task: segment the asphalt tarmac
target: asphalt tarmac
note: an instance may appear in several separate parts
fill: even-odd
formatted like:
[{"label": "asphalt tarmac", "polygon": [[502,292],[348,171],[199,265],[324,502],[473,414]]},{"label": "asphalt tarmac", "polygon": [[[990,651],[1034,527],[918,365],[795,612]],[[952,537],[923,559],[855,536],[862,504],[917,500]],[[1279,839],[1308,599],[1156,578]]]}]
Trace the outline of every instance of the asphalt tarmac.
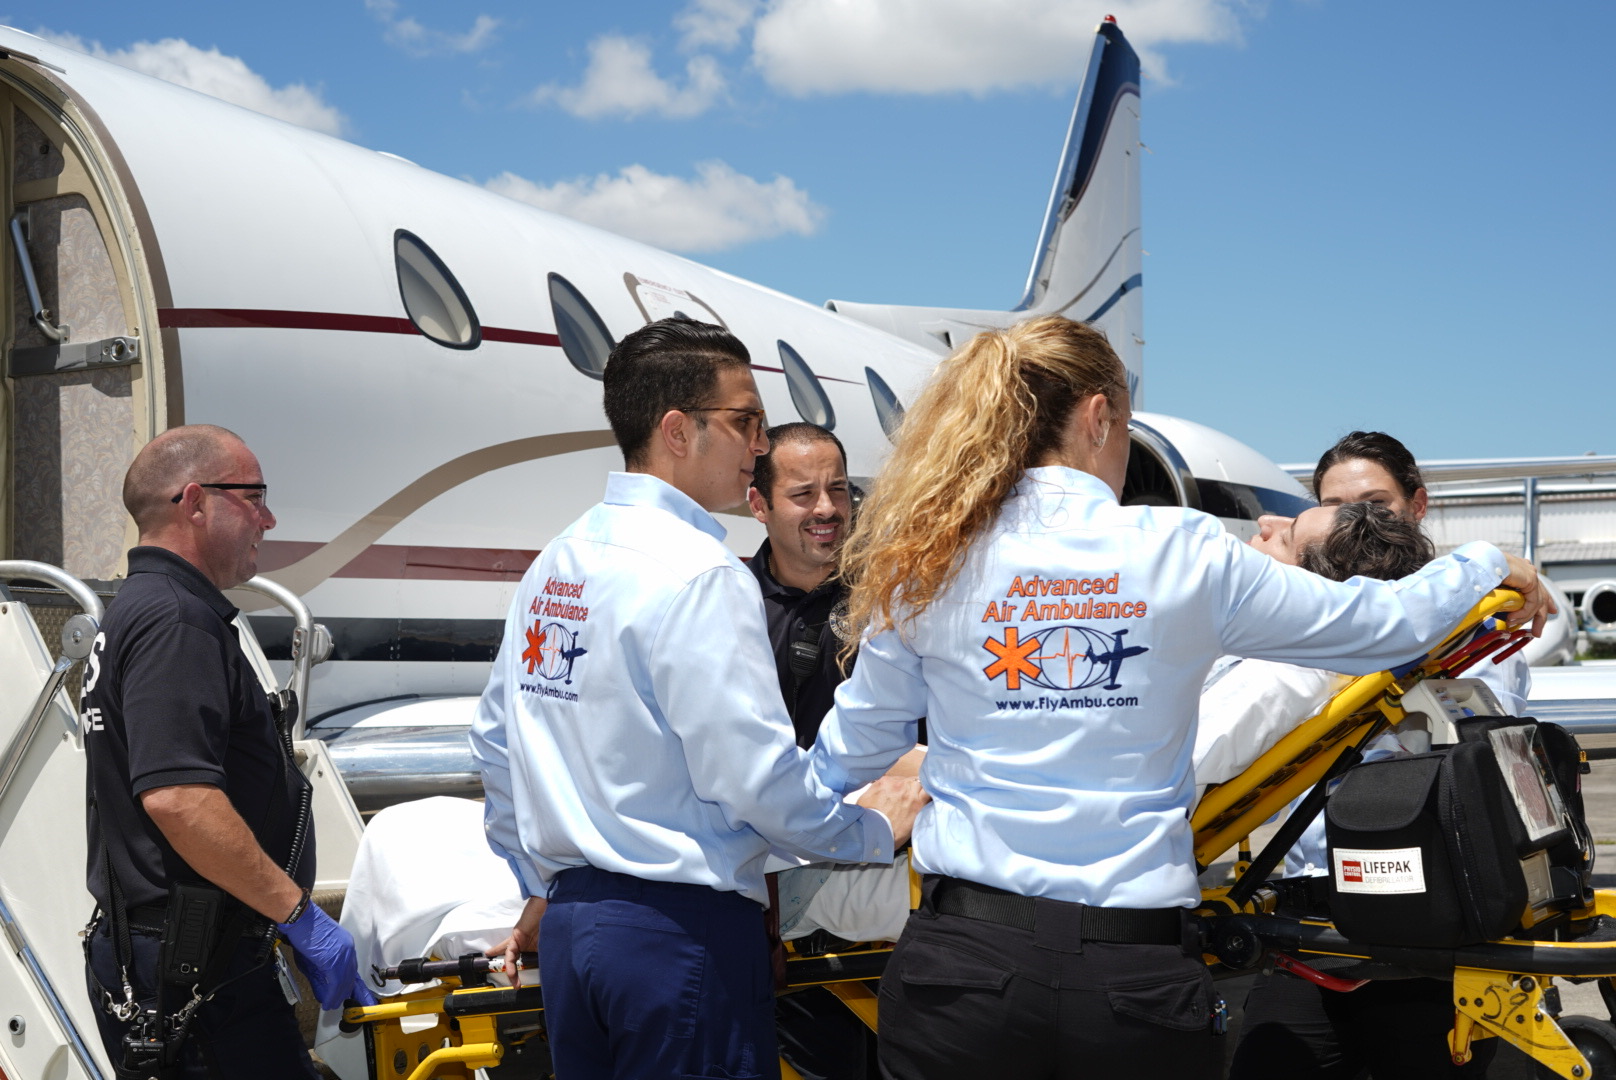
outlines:
[{"label": "asphalt tarmac", "polygon": [[[1595,885],[1602,888],[1616,888],[1616,760],[1595,760],[1589,775],[1585,776],[1583,790],[1587,819],[1596,840]],[[1563,1015],[1584,1015],[1604,1019],[1611,1018],[1594,983],[1575,985],[1557,979],[1562,999]],[[1541,1075],[1530,1060],[1508,1045],[1499,1045],[1484,1073],[1485,1080],[1534,1080]],[[1243,976],[1220,981],[1219,988],[1230,1008],[1231,1022],[1227,1051],[1231,1054],[1238,1035],[1238,1025],[1243,1016],[1243,1001],[1255,976]],[[1203,877],[1203,885],[1221,882],[1226,877],[1229,861],[1214,864]],[[1590,750],[1607,743],[1616,746],[1616,736],[1583,740]],[[1258,849],[1273,829],[1267,827],[1253,835],[1254,848]],[[1591,1080],[1616,1080],[1597,1076]]]}]

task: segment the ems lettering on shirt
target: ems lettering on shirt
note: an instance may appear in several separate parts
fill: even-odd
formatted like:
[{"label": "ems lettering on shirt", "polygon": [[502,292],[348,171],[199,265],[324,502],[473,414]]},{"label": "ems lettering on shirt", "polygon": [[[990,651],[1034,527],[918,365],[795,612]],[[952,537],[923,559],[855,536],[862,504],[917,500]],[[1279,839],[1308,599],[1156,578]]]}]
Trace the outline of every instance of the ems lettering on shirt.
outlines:
[{"label": "ems lettering on shirt", "polygon": [[581,622],[588,620],[589,608],[569,601],[582,599],[586,582],[571,582],[552,577],[547,579],[540,595],[533,598],[529,607],[529,613],[542,618],[558,618]]},{"label": "ems lettering on shirt", "polygon": [[1147,602],[1142,600],[1115,600],[1106,598],[1118,595],[1121,587],[1119,572],[1108,577],[1048,578],[1036,575],[1026,578],[1017,575],[1005,591],[1005,600],[990,600],[980,621],[1004,623],[1013,621],[1026,622],[1144,618],[1148,612]]},{"label": "ems lettering on shirt", "polygon": [[579,700],[577,692],[564,688],[573,685],[577,662],[590,651],[581,641],[582,628],[569,626],[563,623],[584,623],[589,617],[589,607],[575,602],[583,598],[586,582],[574,582],[552,577],[547,580],[540,593],[529,601],[528,614],[533,617],[531,624],[522,627],[524,638],[520,661],[525,667],[526,675],[543,681],[518,680],[523,692],[574,704]]},{"label": "ems lettering on shirt", "polygon": [[[980,622],[1016,622],[997,634],[991,630],[981,645],[991,659],[981,670],[989,683],[1009,691],[1024,691],[1037,687],[1061,693],[998,701],[1001,710],[1010,711],[1140,707],[1138,694],[1117,695],[1108,692],[1122,690],[1127,680],[1123,673],[1124,662],[1150,651],[1147,645],[1132,643],[1128,636],[1139,624],[1097,627],[1097,621],[1145,618],[1149,607],[1144,600],[1123,599],[1121,572],[1106,576],[1070,577],[1016,576],[1006,589],[1003,600],[990,600]],[[1108,691],[1104,694],[1067,695],[1066,691],[1081,691],[1091,688]]]}]

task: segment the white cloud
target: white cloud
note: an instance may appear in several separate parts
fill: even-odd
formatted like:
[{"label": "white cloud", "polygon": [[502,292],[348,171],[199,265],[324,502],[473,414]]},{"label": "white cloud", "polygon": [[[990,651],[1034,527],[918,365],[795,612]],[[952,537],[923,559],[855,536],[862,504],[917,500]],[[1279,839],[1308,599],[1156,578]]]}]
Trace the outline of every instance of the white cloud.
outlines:
[{"label": "white cloud", "polygon": [[75,35],[39,30],[36,34],[56,43],[290,123],[333,135],[342,135],[349,127],[346,117],[336,108],[326,103],[318,90],[299,83],[276,88],[238,57],[223,55],[217,48],[203,49],[176,37],[153,42],[138,42],[122,50],[107,50],[98,42],[87,42]]},{"label": "white cloud", "polygon": [[591,120],[614,115],[629,118],[649,113],[671,118],[691,118],[704,112],[722,96],[727,86],[716,62],[709,56],[693,56],[686,65],[686,84],[681,88],[659,76],[652,67],[650,48],[643,43],[618,35],[602,35],[589,44],[590,62],[582,81],[577,87],[541,86],[529,98],[535,104],[553,103],[575,116]]},{"label": "white cloud", "polygon": [[412,16],[400,17],[398,0],[365,0],[365,7],[385,26],[384,41],[415,57],[450,54],[466,54],[478,51],[493,41],[494,33],[501,21],[484,13],[477,15],[470,29],[461,35],[426,27]]},{"label": "white cloud", "polygon": [[751,23],[759,6],[759,0],[693,0],[690,4],[673,19],[674,25],[681,33],[681,47],[687,50],[709,47],[730,50],[740,44],[743,32]]},{"label": "white cloud", "polygon": [[620,170],[616,176],[604,174],[544,186],[507,172],[487,181],[485,186],[496,193],[664,248],[691,253],[717,251],[789,233],[806,236],[817,232],[827,213],[790,179],[779,175],[767,183],[739,173],[721,161],[698,163],[694,180],[658,174],[636,164]]},{"label": "white cloud", "polygon": [[1261,12],[1260,0],[998,0],[990,5],[976,0],[772,0],[753,30],[753,62],[764,78],[777,89],[799,96],[860,91],[893,93],[986,92],[1029,86],[1073,84],[1079,79],[1098,23],[1107,14],[1114,14],[1151,78],[1166,79],[1165,62],[1154,47],[1167,44],[1239,42],[1241,14]]}]

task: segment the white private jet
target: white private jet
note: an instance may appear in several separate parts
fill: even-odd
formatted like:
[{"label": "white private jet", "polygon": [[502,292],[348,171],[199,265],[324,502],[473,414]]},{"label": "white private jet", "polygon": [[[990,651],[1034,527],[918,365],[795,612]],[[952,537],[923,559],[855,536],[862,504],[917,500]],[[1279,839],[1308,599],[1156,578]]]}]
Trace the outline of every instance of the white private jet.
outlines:
[{"label": "white private jet", "polygon": [[[1136,392],[1142,387],[1138,56],[1109,20],[1098,31],[1021,305],[1001,312],[804,303],[699,264],[501,197],[402,160],[259,115],[13,30],[0,30],[0,128],[13,159],[5,170],[13,289],[1,430],[9,500],[0,511],[0,557],[39,559],[89,581],[117,580],[133,535],[119,502],[120,475],[136,449],[159,431],[188,420],[222,424],[242,434],[265,464],[280,525],[262,544],[260,570],[305,598],[332,633],[332,661],[317,670],[311,698],[320,712],[388,696],[479,691],[511,592],[538,547],[599,498],[604,474],[620,462],[601,411],[600,373],[613,342],[643,323],[677,312],[726,325],[750,347],[770,417],[821,422],[842,437],[855,476],[874,476],[904,408],[937,359],[979,329],[1050,311],[1093,321],[1117,344]],[[1248,532],[1258,512],[1294,512],[1307,493],[1279,468],[1227,436],[1183,420],[1140,414],[1128,498],[1200,506]],[[263,615],[254,622],[272,658],[289,650],[290,619]],[[730,522],[735,550],[750,555],[762,533],[748,516]]]},{"label": "white private jet", "polygon": [[[725,325],[749,346],[770,417],[824,423],[845,442],[854,477],[873,477],[910,399],[937,360],[979,330],[1054,311],[1099,325],[1122,355],[1137,404],[1143,400],[1138,57],[1112,19],[1098,27],[1019,305],[1000,311],[828,303],[818,308],[669,253],[527,206],[403,160],[299,128],[12,30],[0,29],[0,132],[12,158],[6,183],[14,303],[5,316],[7,397],[0,421],[9,502],[0,503],[0,558],[43,560],[85,580],[115,584],[134,536],[119,499],[120,476],[137,448],[161,430],[190,420],[222,424],[242,434],[264,463],[280,525],[261,545],[260,571],[304,598],[331,633],[330,661],[316,669],[309,701],[321,729],[437,727],[482,688],[514,586],[540,546],[599,498],[605,473],[620,462],[601,410],[600,377],[613,342],[643,323],[678,312]],[[1293,476],[1231,437],[1187,420],[1139,412],[1124,500],[1201,508],[1247,536],[1261,513],[1293,514],[1310,502]],[[269,657],[285,663],[294,627],[262,595],[241,595]],[[737,553],[755,551],[762,531],[743,511],[728,523]],[[420,732],[377,733],[407,757]]]},{"label": "white private jet", "polygon": [[[1094,322],[1119,349],[1137,400],[1144,400],[1139,175],[1139,59],[1110,19],[1097,32],[1020,304],[1005,311],[805,303],[688,260],[533,208],[390,156],[274,120],[11,29],[0,31],[0,177],[10,249],[3,262],[13,301],[0,316],[5,394],[0,403],[0,561],[36,560],[105,590],[115,588],[134,534],[119,501],[120,478],[137,449],[161,431],[184,422],[220,423],[240,433],[264,462],[279,523],[260,551],[270,585],[238,596],[271,658],[290,654],[294,619],[270,613],[302,597],[330,629],[331,660],[314,670],[314,726],[358,736],[309,745],[311,776],[326,778],[316,803],[323,878],[340,887],[360,829],[349,792],[376,806],[400,795],[475,787],[463,730],[494,654],[507,603],[537,549],[600,497],[605,473],[620,461],[601,412],[600,377],[612,343],[642,324],[677,312],[725,325],[749,346],[772,419],[804,418],[836,430],[856,477],[874,477],[909,401],[937,360],[978,330],[1051,311]],[[110,1076],[79,987],[72,928],[90,910],[83,884],[83,773],[72,710],[49,680],[51,655],[0,579],[0,673],[26,672],[31,690],[0,682],[0,920],[14,949],[0,957],[0,979],[18,1010],[0,1060],[8,1076]],[[1232,437],[1179,418],[1137,413],[1125,501],[1199,507],[1246,536],[1260,513],[1294,513],[1311,502],[1293,477]],[[762,529],[737,514],[729,536],[739,554],[754,551]],[[41,735],[57,712],[68,733],[60,740]],[[100,600],[68,590],[93,615]],[[60,874],[17,873],[50,862]],[[345,765],[346,790],[325,765]]]}]

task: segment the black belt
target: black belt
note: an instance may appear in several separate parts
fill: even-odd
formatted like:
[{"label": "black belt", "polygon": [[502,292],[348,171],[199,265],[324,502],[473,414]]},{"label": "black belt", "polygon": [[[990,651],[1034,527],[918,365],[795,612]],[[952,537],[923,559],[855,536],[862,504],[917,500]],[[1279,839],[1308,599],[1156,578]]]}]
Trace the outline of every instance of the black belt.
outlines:
[{"label": "black belt", "polygon": [[934,909],[940,914],[957,915],[1030,931],[1037,930],[1040,909],[1044,909],[1046,921],[1053,916],[1066,923],[1076,916],[1080,921],[1082,940],[1108,943],[1180,945],[1183,939],[1183,908],[1139,909],[1090,906],[1047,898],[1030,897],[955,878],[939,877],[932,895]]},{"label": "black belt", "polygon": [[167,917],[167,909],[165,905],[149,905],[132,908],[127,911],[127,920],[132,928],[160,932],[164,930]]}]

